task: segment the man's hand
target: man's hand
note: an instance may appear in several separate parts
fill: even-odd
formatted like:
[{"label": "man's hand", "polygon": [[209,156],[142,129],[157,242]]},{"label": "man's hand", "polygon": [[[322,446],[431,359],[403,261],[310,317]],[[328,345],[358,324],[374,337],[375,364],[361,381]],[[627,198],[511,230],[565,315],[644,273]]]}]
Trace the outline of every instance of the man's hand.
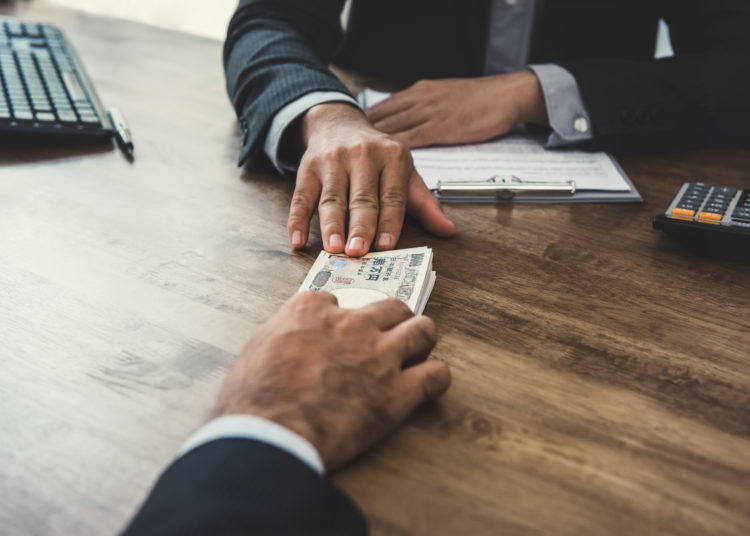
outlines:
[{"label": "man's hand", "polygon": [[[301,160],[288,220],[288,229],[291,245],[296,248],[303,247],[307,242],[310,222],[317,204],[324,247],[330,253],[345,253],[351,256],[361,256],[368,252],[373,241],[377,250],[392,250],[398,241],[406,212],[415,217],[428,231],[440,236],[448,236],[454,233],[455,226],[442,212],[439,203],[414,169],[409,150],[403,143],[375,129],[360,111],[348,104],[328,103],[313,107],[306,114],[302,122],[302,141],[306,149]],[[348,217],[348,240],[346,223]]]},{"label": "man's hand", "polygon": [[317,449],[327,470],[335,470],[365,450],[403,421],[418,405],[441,395],[450,385],[450,371],[444,363],[437,361],[424,362],[436,342],[435,326],[428,317],[415,317],[404,303],[396,299],[381,301],[357,310],[340,309],[333,294],[306,292],[293,297],[250,340],[227,377],[219,396],[215,413],[219,415],[246,413],[275,421],[309,440]]},{"label": "man's hand", "polygon": [[367,115],[377,129],[394,137],[410,147],[459,144],[483,141],[505,134],[519,123],[532,123],[545,125],[549,123],[543,92],[536,76],[530,69],[509,74],[466,79],[423,80],[400,92],[396,93],[367,110]]}]

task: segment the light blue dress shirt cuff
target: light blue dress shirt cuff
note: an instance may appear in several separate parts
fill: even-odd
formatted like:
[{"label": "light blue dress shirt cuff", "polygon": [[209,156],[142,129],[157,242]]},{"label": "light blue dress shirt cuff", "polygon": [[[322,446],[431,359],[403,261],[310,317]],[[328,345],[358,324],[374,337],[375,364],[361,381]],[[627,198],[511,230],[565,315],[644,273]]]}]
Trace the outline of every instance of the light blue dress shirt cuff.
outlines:
[{"label": "light blue dress shirt cuff", "polygon": [[181,456],[198,447],[215,440],[230,438],[250,439],[271,445],[287,452],[308,465],[320,475],[324,475],[325,471],[323,463],[318,452],[310,442],[294,432],[276,423],[260,417],[241,414],[234,414],[220,417],[210,421],[195,432],[182,447],[178,455]]},{"label": "light blue dress shirt cuff", "polygon": [[593,136],[589,115],[585,107],[576,81],[572,74],[562,67],[553,64],[533,65],[528,67],[537,75],[542,88],[552,131],[546,145],[551,148],[569,146],[591,140]]},{"label": "light blue dress shirt cuff", "polygon": [[316,91],[305,95],[283,107],[273,118],[264,146],[265,153],[279,172],[283,174],[295,174],[298,165],[293,162],[284,162],[280,157],[280,143],[287,128],[301,115],[314,106],[328,102],[346,102],[360,108],[356,100],[346,93],[335,91]]}]

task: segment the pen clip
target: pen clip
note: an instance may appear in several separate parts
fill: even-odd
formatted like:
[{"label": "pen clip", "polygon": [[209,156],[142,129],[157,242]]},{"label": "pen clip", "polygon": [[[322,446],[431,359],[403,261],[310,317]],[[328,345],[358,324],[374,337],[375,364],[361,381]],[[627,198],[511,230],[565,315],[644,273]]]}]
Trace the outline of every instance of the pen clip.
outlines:
[{"label": "pen clip", "polygon": [[454,180],[448,181],[438,181],[436,190],[438,194],[449,196],[478,196],[495,197],[500,200],[512,200],[516,195],[531,196],[570,196],[575,194],[576,188],[575,180],[561,181],[524,181],[515,175],[503,176],[497,175],[485,180],[479,181]]}]

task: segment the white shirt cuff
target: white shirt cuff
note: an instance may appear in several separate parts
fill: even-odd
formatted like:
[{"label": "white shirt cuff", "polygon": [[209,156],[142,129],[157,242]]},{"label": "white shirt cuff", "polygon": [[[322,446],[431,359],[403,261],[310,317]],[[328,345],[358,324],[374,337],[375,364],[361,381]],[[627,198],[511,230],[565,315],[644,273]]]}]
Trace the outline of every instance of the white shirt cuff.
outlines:
[{"label": "white shirt cuff", "polygon": [[184,444],[179,452],[179,456],[183,456],[190,451],[212,441],[229,438],[249,439],[262,442],[278,448],[296,457],[321,475],[325,474],[324,465],[317,450],[309,441],[287,428],[269,420],[259,417],[241,414],[234,414],[220,417],[210,421],[195,432]]},{"label": "white shirt cuff", "polygon": [[296,163],[282,161],[279,155],[280,143],[287,128],[301,115],[314,106],[328,102],[346,102],[361,108],[355,99],[346,93],[335,91],[316,91],[303,96],[281,108],[273,118],[264,146],[265,153],[279,172],[283,174],[295,173],[297,168]]},{"label": "white shirt cuff", "polygon": [[539,79],[543,92],[552,131],[546,145],[551,148],[568,146],[591,140],[593,136],[591,122],[583,101],[576,81],[572,74],[564,68],[554,64],[530,65],[529,67]]}]

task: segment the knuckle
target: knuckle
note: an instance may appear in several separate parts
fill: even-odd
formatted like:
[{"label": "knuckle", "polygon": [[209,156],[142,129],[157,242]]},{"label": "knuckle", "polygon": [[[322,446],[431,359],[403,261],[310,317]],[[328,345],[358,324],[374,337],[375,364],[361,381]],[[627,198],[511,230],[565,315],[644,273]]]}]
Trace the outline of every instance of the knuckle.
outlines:
[{"label": "knuckle", "polygon": [[316,158],[321,166],[326,162],[337,161],[341,161],[346,159],[347,153],[347,148],[341,145],[337,145],[329,148],[320,156]]},{"label": "knuckle", "polygon": [[394,139],[389,139],[383,143],[383,147],[384,151],[389,155],[389,157],[401,160],[403,159],[408,151],[404,144]]},{"label": "knuckle", "polygon": [[342,211],[346,209],[347,203],[345,199],[340,192],[333,190],[327,190],[321,195],[319,203],[319,207],[324,209],[329,208],[342,210]]},{"label": "knuckle", "polygon": [[336,299],[335,296],[327,292],[315,291],[308,290],[298,294],[295,298],[304,309],[312,307],[317,309],[320,308],[321,304],[333,302]]},{"label": "knuckle", "polygon": [[342,309],[340,314],[337,319],[337,326],[342,332],[364,334],[367,330],[371,328],[363,317],[359,313],[357,310],[347,309]]},{"label": "knuckle", "polygon": [[376,195],[372,192],[363,191],[355,193],[350,200],[349,205],[350,210],[360,210],[376,212],[379,210],[379,201]]},{"label": "knuckle", "polygon": [[362,224],[351,224],[349,228],[349,236],[354,237],[360,237],[364,239],[368,242],[371,240],[375,230],[366,226]]},{"label": "knuckle", "polygon": [[362,140],[363,141],[357,141],[352,144],[349,149],[354,156],[358,158],[368,158],[371,154],[372,149],[370,143],[366,141]]},{"label": "knuckle", "polygon": [[310,201],[306,195],[299,192],[295,192],[292,197],[290,203],[291,214],[293,214],[301,212],[306,213],[311,211],[311,205]]},{"label": "knuckle", "polygon": [[313,154],[306,152],[303,157],[300,163],[300,167],[297,174],[298,180],[302,179],[303,180],[313,174],[314,170],[321,168],[325,161],[325,155]]},{"label": "knuckle", "polygon": [[[405,207],[406,203],[406,197],[405,192],[400,189],[394,189],[390,188],[382,192],[380,203],[382,207],[399,208]],[[406,183],[404,180],[404,186]]]},{"label": "knuckle", "polygon": [[312,302],[319,299],[319,292],[314,291],[310,290],[305,291],[300,293],[295,296],[295,299],[304,304]]}]

